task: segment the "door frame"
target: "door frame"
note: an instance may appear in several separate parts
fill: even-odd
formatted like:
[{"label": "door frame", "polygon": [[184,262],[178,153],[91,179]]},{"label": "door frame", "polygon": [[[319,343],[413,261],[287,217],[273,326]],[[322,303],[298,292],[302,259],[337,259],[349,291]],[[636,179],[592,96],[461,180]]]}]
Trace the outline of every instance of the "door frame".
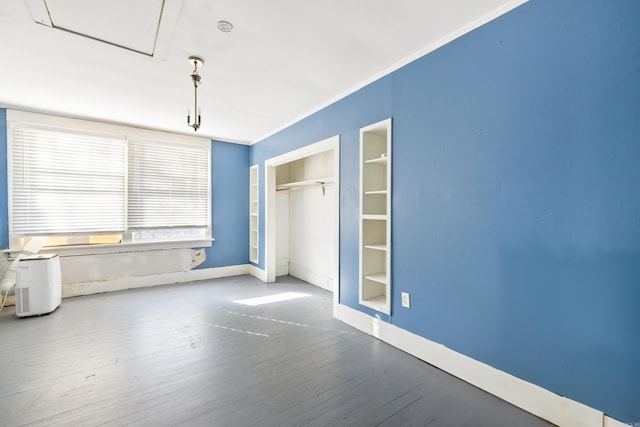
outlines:
[{"label": "door frame", "polygon": [[334,273],[333,308],[335,314],[338,307],[340,288],[339,259],[340,193],[339,177],[340,165],[340,136],[337,135],[272,158],[265,160],[264,165],[265,199],[265,228],[264,257],[266,282],[271,283],[276,282],[276,220],[277,216],[276,205],[276,167],[280,165],[316,154],[333,150],[333,165],[335,181],[334,201],[335,211],[335,221],[333,233],[334,241]]}]

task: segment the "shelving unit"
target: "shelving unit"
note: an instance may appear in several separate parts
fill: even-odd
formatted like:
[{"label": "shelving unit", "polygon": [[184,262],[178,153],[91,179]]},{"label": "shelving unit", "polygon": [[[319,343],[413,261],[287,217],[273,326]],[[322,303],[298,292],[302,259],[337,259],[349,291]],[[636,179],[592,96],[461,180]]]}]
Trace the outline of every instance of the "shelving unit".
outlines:
[{"label": "shelving unit", "polygon": [[387,119],[360,129],[360,270],[359,288],[360,304],[369,307],[386,314],[390,314],[391,276],[391,137],[391,119]]},{"label": "shelving unit", "polygon": [[249,228],[250,232],[249,253],[249,258],[250,262],[258,264],[259,260],[259,213],[258,198],[259,168],[258,164],[249,168],[250,178],[250,224]]}]

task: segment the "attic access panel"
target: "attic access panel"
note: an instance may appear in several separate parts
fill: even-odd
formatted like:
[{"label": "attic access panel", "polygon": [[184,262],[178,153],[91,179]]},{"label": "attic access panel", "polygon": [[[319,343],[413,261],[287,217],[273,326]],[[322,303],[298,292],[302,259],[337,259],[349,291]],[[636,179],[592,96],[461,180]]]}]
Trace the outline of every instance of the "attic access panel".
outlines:
[{"label": "attic access panel", "polygon": [[65,0],[25,0],[35,22],[54,28],[150,56],[159,56],[164,60],[176,24],[182,0]]}]

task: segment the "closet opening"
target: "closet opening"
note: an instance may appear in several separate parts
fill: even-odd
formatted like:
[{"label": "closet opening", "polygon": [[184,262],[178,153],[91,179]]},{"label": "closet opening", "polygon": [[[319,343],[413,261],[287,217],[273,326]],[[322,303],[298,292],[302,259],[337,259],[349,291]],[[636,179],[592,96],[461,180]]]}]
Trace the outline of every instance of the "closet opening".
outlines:
[{"label": "closet opening", "polygon": [[265,161],[265,271],[268,282],[275,282],[279,276],[290,275],[334,293],[334,308],[337,308],[339,293],[339,157],[339,135]]}]

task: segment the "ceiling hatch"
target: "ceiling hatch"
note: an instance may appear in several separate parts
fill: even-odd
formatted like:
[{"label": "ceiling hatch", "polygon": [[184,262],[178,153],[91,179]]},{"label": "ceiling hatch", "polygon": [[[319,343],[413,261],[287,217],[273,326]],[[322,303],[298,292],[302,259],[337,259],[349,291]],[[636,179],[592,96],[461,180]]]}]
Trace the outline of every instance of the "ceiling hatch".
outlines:
[{"label": "ceiling hatch", "polygon": [[119,0],[25,0],[35,22],[51,27],[146,55],[165,59],[182,4],[182,0],[141,0],[137,1]]}]

